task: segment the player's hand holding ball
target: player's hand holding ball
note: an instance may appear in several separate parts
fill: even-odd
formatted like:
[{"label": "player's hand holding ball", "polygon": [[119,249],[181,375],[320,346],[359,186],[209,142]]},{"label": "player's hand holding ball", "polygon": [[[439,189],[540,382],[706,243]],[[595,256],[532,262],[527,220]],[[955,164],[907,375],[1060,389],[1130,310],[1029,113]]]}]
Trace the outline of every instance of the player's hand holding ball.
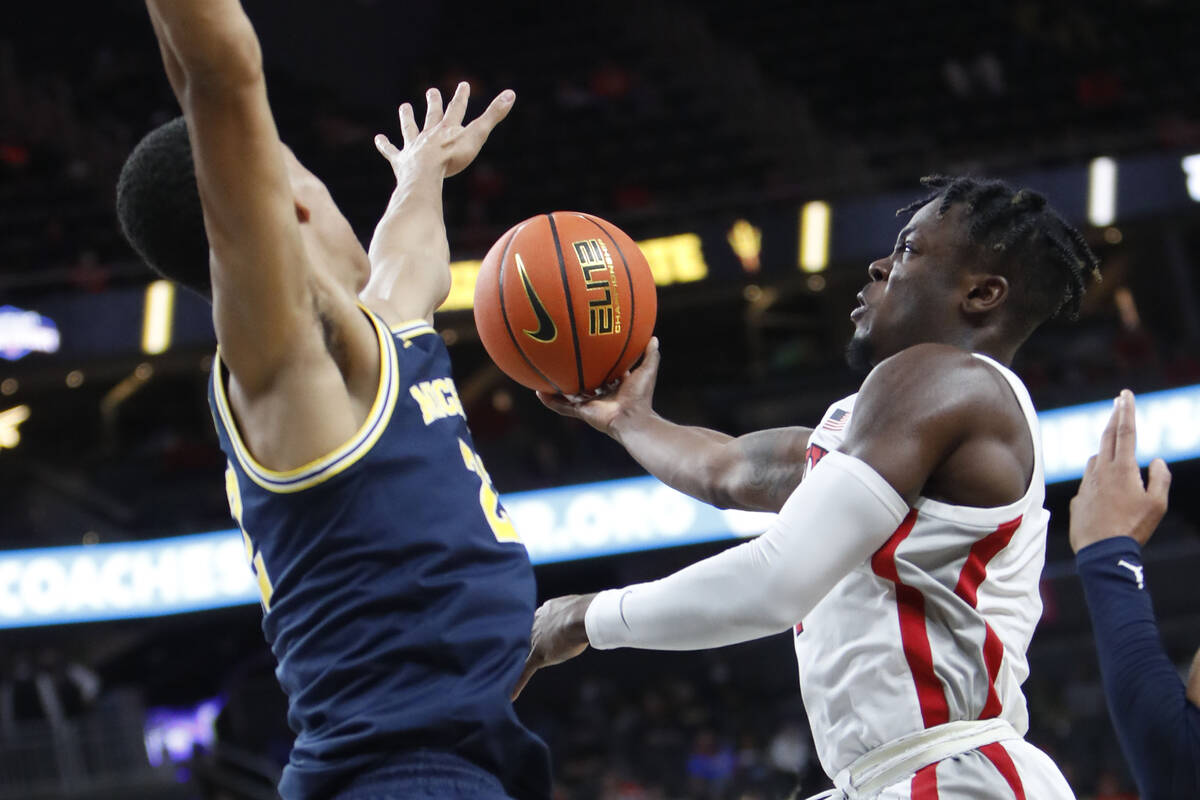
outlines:
[{"label": "player's hand holding ball", "polygon": [[[529,218],[505,232],[484,258],[475,288],[474,315],[480,338],[492,359],[512,379],[547,396],[594,396],[621,379],[647,348],[656,321],[657,299],[653,275],[644,254],[629,236],[611,223],[589,214],[561,211]],[[578,415],[604,429],[604,406],[596,406],[596,414]],[[653,385],[653,370],[649,371],[647,397]]]},{"label": "player's hand holding ball", "polygon": [[637,368],[626,372],[614,387],[607,387],[595,396],[573,396],[569,397],[538,391],[537,396],[545,406],[562,415],[580,419],[604,433],[615,436],[623,420],[636,420],[642,416],[652,414],[652,402],[660,359],[658,337],[652,337],[645,350],[642,362]]}]

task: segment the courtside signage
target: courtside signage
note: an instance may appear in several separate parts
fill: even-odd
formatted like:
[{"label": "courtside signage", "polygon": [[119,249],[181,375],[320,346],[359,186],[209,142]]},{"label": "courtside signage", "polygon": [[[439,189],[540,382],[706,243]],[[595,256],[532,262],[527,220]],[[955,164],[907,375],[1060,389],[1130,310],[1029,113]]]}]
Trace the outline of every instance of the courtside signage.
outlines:
[{"label": "courtside signage", "polygon": [[164,615],[258,602],[258,587],[246,561],[240,533],[234,530],[140,542],[16,551],[0,553],[0,628]]},{"label": "courtside signage", "polygon": [[[1136,396],[1137,458],[1143,466],[1159,456],[1168,462],[1200,457],[1200,385],[1144,394]],[[1098,450],[1100,437],[1113,409],[1112,400],[1046,411],[1039,414],[1044,454],[1045,480],[1049,483],[1078,479],[1082,476],[1088,458]]]},{"label": "courtside signage", "polygon": [[[157,616],[259,602],[258,587],[246,562],[241,533],[231,530],[141,542],[0,552],[0,628]],[[535,565],[754,536],[766,529],[773,514],[720,510],[691,499],[649,476],[504,495],[503,501]],[[1144,465],[1157,456],[1171,461],[1200,457],[1200,386],[1144,394],[1137,397],[1138,459]],[[1039,415],[1047,484],[1079,478],[1089,457],[1097,451],[1101,432],[1112,410],[1111,400],[1043,412]]]}]

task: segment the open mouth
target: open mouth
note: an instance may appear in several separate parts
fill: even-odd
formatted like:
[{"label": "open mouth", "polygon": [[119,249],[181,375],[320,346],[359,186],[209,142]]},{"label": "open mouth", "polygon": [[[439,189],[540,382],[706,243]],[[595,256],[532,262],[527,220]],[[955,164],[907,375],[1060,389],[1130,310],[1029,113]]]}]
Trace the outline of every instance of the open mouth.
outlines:
[{"label": "open mouth", "polygon": [[856,320],[862,317],[868,309],[865,299],[861,292],[855,297],[859,305],[851,311],[850,316],[851,320]]}]

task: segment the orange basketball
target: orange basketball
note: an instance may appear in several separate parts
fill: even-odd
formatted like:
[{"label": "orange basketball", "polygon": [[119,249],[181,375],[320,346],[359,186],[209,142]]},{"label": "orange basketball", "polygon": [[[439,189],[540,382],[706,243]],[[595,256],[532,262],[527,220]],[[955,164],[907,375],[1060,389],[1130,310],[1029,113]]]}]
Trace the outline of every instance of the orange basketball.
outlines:
[{"label": "orange basketball", "polygon": [[620,377],[642,355],[654,328],[657,309],[656,289],[648,263],[633,239],[611,223],[588,214],[561,211],[532,217],[514,226],[493,245],[482,264],[474,294],[474,315],[480,338],[491,358],[510,377],[529,388],[565,394],[580,394],[592,391]]}]

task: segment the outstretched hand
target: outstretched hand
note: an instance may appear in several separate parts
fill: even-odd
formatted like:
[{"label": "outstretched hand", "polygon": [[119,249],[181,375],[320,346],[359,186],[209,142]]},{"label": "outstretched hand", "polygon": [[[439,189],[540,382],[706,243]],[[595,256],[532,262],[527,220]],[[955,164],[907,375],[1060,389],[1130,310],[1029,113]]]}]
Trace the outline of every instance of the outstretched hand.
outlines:
[{"label": "outstretched hand", "polygon": [[1144,485],[1135,454],[1136,446],[1135,401],[1132,393],[1124,389],[1116,400],[1112,414],[1102,435],[1099,452],[1089,459],[1079,490],[1070,503],[1070,544],[1075,552],[1099,541],[1120,536],[1130,536],[1144,547],[1166,512],[1171,475],[1163,459],[1152,460],[1148,470],[1149,480]]},{"label": "outstretched hand", "polygon": [[652,413],[652,401],[660,360],[658,337],[652,337],[646,348],[642,362],[637,368],[624,374],[615,388],[594,397],[566,396],[537,392],[538,399],[550,409],[565,416],[581,419],[600,431],[614,436],[614,429],[621,419]]},{"label": "outstretched hand", "polygon": [[531,637],[531,652],[527,658],[523,672],[512,693],[513,701],[517,698],[534,673],[541,668],[558,664],[580,655],[589,646],[584,621],[587,609],[596,594],[562,596],[546,601],[536,610]]},{"label": "outstretched hand", "polygon": [[410,164],[433,166],[440,169],[443,177],[450,177],[464,170],[476,157],[492,131],[508,114],[515,100],[515,92],[506,90],[497,95],[481,115],[467,125],[463,126],[470,90],[469,84],[461,81],[444,111],[440,91],[433,87],[426,92],[427,108],[423,128],[417,125],[412,104],[406,102],[398,108],[403,147],[398,149],[384,134],[376,135],[374,142],[377,149],[391,164],[399,180],[405,167]]}]

